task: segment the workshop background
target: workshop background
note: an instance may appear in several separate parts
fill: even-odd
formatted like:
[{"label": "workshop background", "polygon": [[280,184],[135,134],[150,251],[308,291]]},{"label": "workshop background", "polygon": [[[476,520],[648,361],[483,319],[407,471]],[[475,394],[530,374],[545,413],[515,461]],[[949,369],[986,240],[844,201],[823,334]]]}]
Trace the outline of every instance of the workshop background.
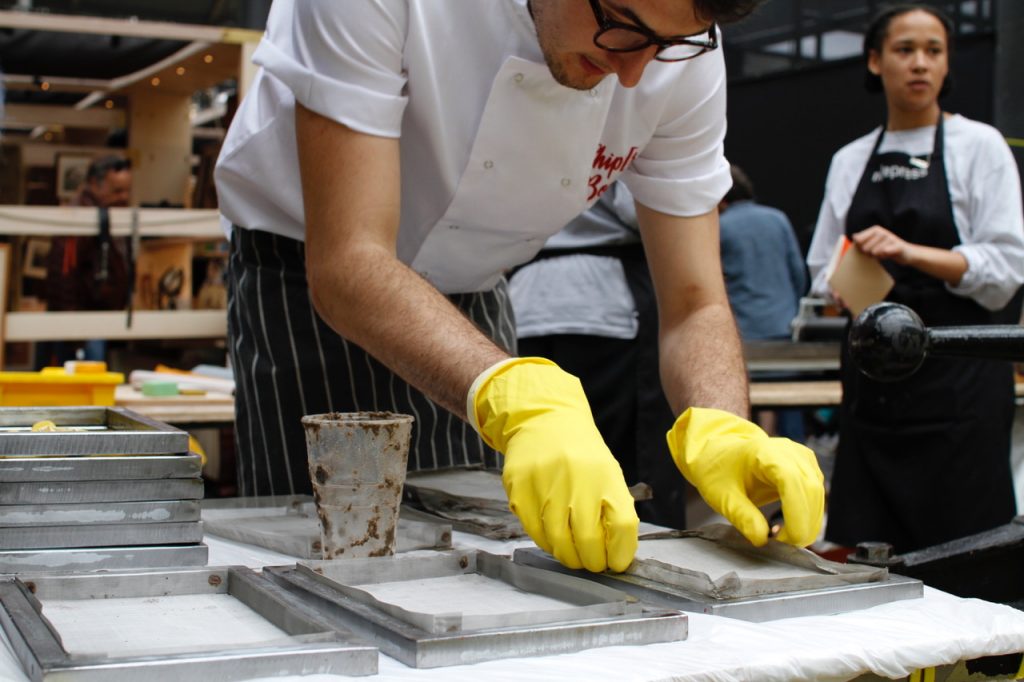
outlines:
[{"label": "workshop background", "polygon": [[[219,510],[222,538],[245,528],[217,504],[235,501],[232,378],[209,370],[226,370],[226,304],[222,277],[227,251],[216,210],[213,165],[252,68],[248,62],[265,24],[271,0],[0,0],[0,372],[38,370],[41,349],[72,334],[74,343],[107,338],[108,369],[130,378],[116,393],[117,404],[189,431],[196,438],[190,449],[203,452],[202,479],[204,501],[203,521],[215,537]],[[727,156],[755,179],[758,201],[786,212],[793,224],[805,254],[823,195],[825,175],[834,151],[884,121],[884,97],[863,90],[862,30],[882,0],[768,0],[751,18],[723,28],[729,82]],[[131,204],[141,210],[112,216],[112,234],[136,244],[130,312],[100,311],[72,319],[48,307],[43,286],[50,238],[96,230],[96,216],[67,212],[74,180],[92,157],[110,152],[131,159],[134,177]],[[953,18],[955,26],[954,93],[943,103],[946,109],[995,126],[1005,137],[1024,173],[1024,0],[932,0]],[[804,409],[809,441],[827,472],[835,450],[838,354],[836,328],[811,305],[797,318],[793,340],[745,346],[754,407]],[[861,557],[867,564],[884,565],[950,593],[1024,608],[1024,526],[1019,522],[953,546],[892,558],[881,549]],[[712,627],[735,638],[705,651],[739,670],[777,658],[777,651],[813,662],[816,648],[829,648],[808,635],[817,628],[760,630],[732,622]],[[1020,650],[1000,645],[1012,653],[917,670],[907,679],[1010,679],[1024,674]],[[893,632],[887,635],[878,621],[850,619],[851,629],[875,637],[864,646],[864,660],[884,649],[885,639],[912,638],[912,616],[892,608]],[[990,606],[973,599],[934,609],[971,636],[988,626]],[[1019,510],[1024,510],[1024,407],[1018,397],[1013,452]],[[214,539],[214,557],[224,563],[268,564],[282,557],[233,554],[236,546]],[[142,395],[141,384],[184,371],[181,396]],[[768,652],[759,659],[731,643],[755,632]],[[665,670],[683,670],[699,657],[689,650],[665,658]],[[541,658],[510,673],[508,679],[537,676],[546,662]],[[703,644],[702,616],[694,618],[694,649]],[[906,659],[897,672],[934,664]],[[838,675],[835,662],[823,659],[823,670]],[[392,660],[383,671],[404,673]],[[699,523],[697,506],[687,512]]]}]

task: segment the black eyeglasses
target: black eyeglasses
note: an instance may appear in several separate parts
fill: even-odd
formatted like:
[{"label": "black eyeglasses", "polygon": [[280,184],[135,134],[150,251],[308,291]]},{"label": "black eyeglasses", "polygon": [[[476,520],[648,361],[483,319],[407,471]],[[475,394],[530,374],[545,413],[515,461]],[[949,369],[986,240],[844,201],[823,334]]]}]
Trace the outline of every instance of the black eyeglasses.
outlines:
[{"label": "black eyeglasses", "polygon": [[652,45],[657,46],[656,60],[666,62],[675,62],[688,60],[718,48],[716,26],[713,22],[706,33],[694,34],[702,37],[686,36],[676,36],[664,38],[658,36],[645,27],[609,20],[600,5],[600,0],[589,0],[599,28],[593,38],[594,44],[601,49],[613,52],[629,52],[642,50]]}]

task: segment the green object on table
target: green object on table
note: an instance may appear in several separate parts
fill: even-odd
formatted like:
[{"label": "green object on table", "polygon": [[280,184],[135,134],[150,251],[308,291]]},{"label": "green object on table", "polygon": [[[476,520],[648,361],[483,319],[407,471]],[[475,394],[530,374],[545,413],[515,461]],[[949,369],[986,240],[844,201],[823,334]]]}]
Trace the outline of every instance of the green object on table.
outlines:
[{"label": "green object on table", "polygon": [[177,382],[160,380],[148,380],[142,383],[142,392],[144,396],[153,397],[159,397],[174,396],[178,395],[179,391]]}]

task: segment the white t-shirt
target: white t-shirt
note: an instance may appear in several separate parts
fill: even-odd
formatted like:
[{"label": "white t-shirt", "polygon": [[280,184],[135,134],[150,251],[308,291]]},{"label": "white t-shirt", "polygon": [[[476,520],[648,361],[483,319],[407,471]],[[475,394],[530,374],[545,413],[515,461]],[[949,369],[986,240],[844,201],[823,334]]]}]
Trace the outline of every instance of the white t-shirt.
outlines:
[{"label": "white t-shirt", "polygon": [[638,311],[621,261],[613,257],[571,253],[573,249],[639,243],[639,235],[633,197],[621,183],[616,183],[596,203],[550,239],[544,247],[554,253],[561,251],[571,255],[541,259],[518,270],[509,282],[509,294],[515,315],[517,336],[523,338],[565,334],[578,334],[620,339],[634,339],[639,331]]},{"label": "white t-shirt", "polygon": [[505,269],[530,259],[551,235],[599,198],[598,194],[620,176],[641,203],[668,214],[690,216],[711,211],[731,183],[721,144],[725,133],[725,72],[721,49],[682,63],[650,63],[637,87],[626,89],[610,76],[590,91],[577,91],[557,84],[544,62],[525,0],[308,0],[273,3],[266,33],[253,58],[261,67],[227,135],[216,170],[220,207],[227,222],[303,240],[304,220],[294,129],[295,102],[358,131],[386,137],[401,137],[402,200],[397,255],[446,294],[491,289]]},{"label": "white t-shirt", "polygon": [[[1024,280],[1024,214],[1022,207],[1020,179],[1012,153],[999,132],[989,125],[955,115],[944,120],[944,159],[955,224],[961,243],[953,249],[966,257],[968,268],[957,287],[946,285],[949,292],[972,299],[989,310],[997,310],[1005,306]],[[830,296],[825,269],[840,234],[844,233],[847,213],[879,132],[875,130],[845,146],[834,155],[826,182],[825,195],[806,261],[813,279],[811,293],[820,296]],[[879,152],[899,151],[915,156],[926,156],[932,152],[936,126],[885,133]]]}]

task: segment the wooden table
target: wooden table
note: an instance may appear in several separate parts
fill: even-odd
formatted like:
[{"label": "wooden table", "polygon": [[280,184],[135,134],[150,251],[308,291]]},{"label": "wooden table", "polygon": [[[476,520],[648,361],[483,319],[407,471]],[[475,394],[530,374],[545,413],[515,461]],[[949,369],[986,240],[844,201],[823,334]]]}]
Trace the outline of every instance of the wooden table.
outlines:
[{"label": "wooden table", "polygon": [[811,381],[750,382],[750,398],[752,407],[762,408],[837,406],[840,402],[843,394],[839,380]]},{"label": "wooden table", "polygon": [[115,404],[156,420],[172,424],[231,424],[234,420],[234,400],[232,395],[219,393],[208,392],[204,395],[183,395],[159,397],[144,396],[140,391],[126,384],[115,387]]},{"label": "wooden table", "polygon": [[[842,396],[841,383],[837,380],[817,380],[815,381],[782,381],[778,382],[756,381],[750,383],[750,397],[752,407],[763,408],[806,407],[815,407],[836,406],[840,404]],[[1015,386],[1015,394],[1019,405],[1024,396],[1024,382],[1018,381]]]}]

